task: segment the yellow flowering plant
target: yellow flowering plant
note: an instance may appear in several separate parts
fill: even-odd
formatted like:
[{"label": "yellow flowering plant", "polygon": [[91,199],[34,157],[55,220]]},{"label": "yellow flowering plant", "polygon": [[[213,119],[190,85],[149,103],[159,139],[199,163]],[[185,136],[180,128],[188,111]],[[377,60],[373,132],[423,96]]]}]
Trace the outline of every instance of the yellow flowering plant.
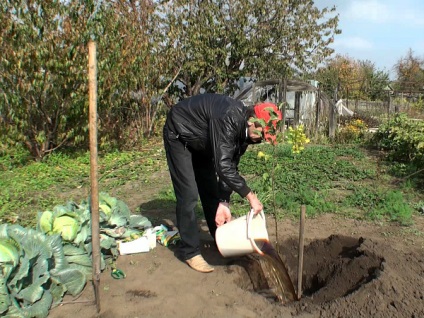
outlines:
[{"label": "yellow flowering plant", "polygon": [[346,143],[360,141],[363,137],[368,128],[368,127],[364,121],[360,119],[353,119],[353,120],[346,122],[344,126],[341,127],[338,131],[336,136],[336,140],[340,143]]},{"label": "yellow flowering plant", "polygon": [[301,124],[294,128],[290,126],[288,130],[288,133],[286,138],[288,143],[292,145],[292,153],[294,154],[298,154],[302,151],[304,150],[306,144],[310,143],[310,139],[306,137],[304,126],[305,125]]}]

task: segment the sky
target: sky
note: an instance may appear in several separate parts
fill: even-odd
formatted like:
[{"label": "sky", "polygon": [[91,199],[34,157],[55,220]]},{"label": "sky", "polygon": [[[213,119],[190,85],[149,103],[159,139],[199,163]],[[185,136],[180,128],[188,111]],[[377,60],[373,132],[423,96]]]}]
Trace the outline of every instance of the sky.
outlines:
[{"label": "sky", "polygon": [[406,57],[410,48],[413,52],[415,57],[424,58],[424,0],[314,0],[315,5],[320,8],[336,6],[336,10],[339,15],[339,23],[338,27],[342,30],[342,34],[336,36],[332,47],[336,53],[358,60],[369,60],[380,70],[389,72],[391,80],[395,78],[394,66],[401,58]]}]

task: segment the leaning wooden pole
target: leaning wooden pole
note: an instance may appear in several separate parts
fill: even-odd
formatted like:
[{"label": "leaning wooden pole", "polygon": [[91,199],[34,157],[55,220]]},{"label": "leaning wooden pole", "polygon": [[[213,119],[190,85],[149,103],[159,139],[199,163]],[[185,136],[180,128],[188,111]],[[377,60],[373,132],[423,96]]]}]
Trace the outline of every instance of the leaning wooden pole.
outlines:
[{"label": "leaning wooden pole", "polygon": [[99,218],[99,205],[98,182],[97,159],[98,159],[97,144],[97,82],[96,43],[92,41],[88,42],[89,60],[89,122],[90,156],[90,170],[91,192],[91,202],[90,206],[91,218],[92,246],[92,276],[94,288],[96,308],[98,313],[100,312],[100,297],[99,293],[100,275],[100,241]]},{"label": "leaning wooden pole", "polygon": [[302,287],[303,265],[304,243],[304,229],[306,210],[306,206],[302,204],[301,208],[300,219],[299,240],[299,244],[298,265],[298,277],[297,296],[298,300],[300,300],[302,296]]}]

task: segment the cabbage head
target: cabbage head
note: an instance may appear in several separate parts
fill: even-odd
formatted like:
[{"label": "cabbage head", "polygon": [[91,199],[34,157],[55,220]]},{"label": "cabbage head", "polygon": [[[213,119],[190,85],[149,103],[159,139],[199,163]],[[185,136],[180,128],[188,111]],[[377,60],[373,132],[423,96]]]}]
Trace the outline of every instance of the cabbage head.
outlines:
[{"label": "cabbage head", "polygon": [[79,227],[79,223],[78,219],[67,215],[63,215],[58,217],[54,218],[53,224],[53,228],[52,232],[56,234],[56,233],[61,235],[61,236],[64,241],[73,242],[76,237],[78,233]]},{"label": "cabbage head", "polygon": [[20,257],[20,251],[18,247],[16,242],[10,239],[1,238],[0,241],[0,269],[2,269],[1,276],[7,279],[14,268],[18,265]]},{"label": "cabbage head", "polygon": [[46,234],[50,234],[52,230],[53,224],[53,213],[50,211],[44,211],[46,212],[39,213],[38,216],[38,223],[37,225],[40,230],[44,233]]}]

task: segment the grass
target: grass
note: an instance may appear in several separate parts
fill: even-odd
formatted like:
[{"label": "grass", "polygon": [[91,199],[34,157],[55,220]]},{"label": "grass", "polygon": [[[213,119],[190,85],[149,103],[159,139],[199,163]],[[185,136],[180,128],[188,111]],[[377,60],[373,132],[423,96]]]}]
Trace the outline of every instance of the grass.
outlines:
[{"label": "grass", "polygon": [[[293,155],[288,145],[282,145],[275,149],[270,146],[261,145],[247,152],[240,166],[241,173],[249,176],[251,186],[258,194],[268,212],[272,211],[278,217],[290,217],[298,215],[301,205],[306,205],[308,217],[312,217],[324,213],[334,213],[346,217],[351,217],[359,219],[378,220],[383,219],[398,222],[403,225],[408,225],[412,223],[412,216],[417,210],[416,206],[423,196],[420,190],[420,178],[406,180],[400,184],[395,184],[395,180],[410,173],[410,169],[403,169],[404,175],[399,169],[392,169],[392,164],[386,164],[382,165],[380,160],[358,145],[327,146],[315,145],[309,146],[301,154]],[[260,151],[270,154],[271,160],[259,160],[256,155]],[[235,195],[234,199],[243,204]]]},{"label": "grass", "polygon": [[[268,145],[251,146],[242,158],[239,166],[241,174],[247,178],[249,184],[264,204],[266,213],[274,213],[278,218],[297,217],[301,205],[306,205],[308,217],[312,217],[325,213],[333,213],[350,218],[381,221],[385,220],[407,225],[412,224],[412,215],[423,208],[424,196],[421,192],[422,178],[419,173],[410,178],[404,178],[411,175],[411,167],[383,162],[363,148],[357,145],[332,146],[314,145],[308,146],[302,154],[292,155],[289,145],[281,145],[275,148]],[[56,205],[72,200],[78,201],[86,198],[90,190],[90,160],[89,153],[76,153],[70,154],[54,153],[42,162],[32,162],[27,160],[27,155],[23,152],[12,156],[4,154],[0,156],[0,167],[2,171],[0,179],[0,222],[18,223],[24,226],[35,224],[37,212],[51,209]],[[160,142],[156,141],[141,151],[114,152],[99,154],[98,165],[99,191],[114,192],[120,196],[129,195],[127,185],[131,182],[137,184],[139,189],[149,189],[153,194],[150,203],[156,210],[164,203],[168,209],[176,201],[170,184],[160,184],[153,190],[149,182],[151,174],[167,168],[163,148]],[[232,212],[234,216],[245,214],[249,209],[248,202],[233,193],[232,198]],[[270,155],[267,159],[257,157],[259,150]],[[200,205],[195,214],[201,215]]]},{"label": "grass", "polygon": [[[22,159],[26,155],[14,156],[4,154],[0,158],[0,167],[2,171],[0,179],[0,223],[18,223],[24,226],[31,226],[35,224],[37,213],[45,210],[52,209],[55,205],[62,204],[70,200],[78,202],[88,197],[91,185],[90,180],[90,154],[85,152],[70,154],[54,153],[41,162],[26,161]],[[141,151],[114,152],[98,155],[98,181],[99,191],[109,192],[120,188],[130,181],[136,181],[147,184],[149,175],[163,168],[165,163],[163,149],[156,144]]]}]

